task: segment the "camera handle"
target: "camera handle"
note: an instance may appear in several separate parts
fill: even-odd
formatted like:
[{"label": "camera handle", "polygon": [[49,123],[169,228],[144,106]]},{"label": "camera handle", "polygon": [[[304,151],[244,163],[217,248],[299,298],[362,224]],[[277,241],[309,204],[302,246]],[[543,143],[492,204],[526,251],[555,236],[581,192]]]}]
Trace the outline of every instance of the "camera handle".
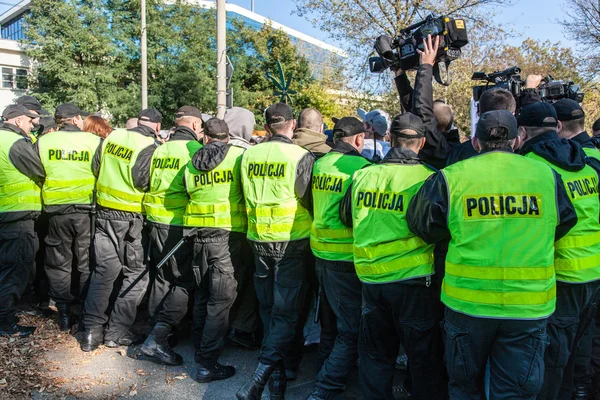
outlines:
[{"label": "camera handle", "polygon": [[449,66],[450,62],[448,61],[439,61],[434,64],[433,69],[433,75],[436,81],[440,84],[444,86],[449,86],[451,82]]}]

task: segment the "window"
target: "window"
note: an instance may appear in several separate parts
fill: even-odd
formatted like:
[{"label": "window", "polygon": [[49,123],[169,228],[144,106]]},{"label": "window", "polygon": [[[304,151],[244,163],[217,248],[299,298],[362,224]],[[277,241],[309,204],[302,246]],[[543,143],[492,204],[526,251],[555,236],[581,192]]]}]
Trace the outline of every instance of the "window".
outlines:
[{"label": "window", "polygon": [[24,18],[30,11],[26,11],[25,13],[21,14],[3,24],[1,28],[1,38],[11,40],[22,40],[24,37]]},{"label": "window", "polygon": [[2,88],[7,89],[14,89],[23,90],[27,89],[28,85],[28,70],[22,68],[2,67]]}]

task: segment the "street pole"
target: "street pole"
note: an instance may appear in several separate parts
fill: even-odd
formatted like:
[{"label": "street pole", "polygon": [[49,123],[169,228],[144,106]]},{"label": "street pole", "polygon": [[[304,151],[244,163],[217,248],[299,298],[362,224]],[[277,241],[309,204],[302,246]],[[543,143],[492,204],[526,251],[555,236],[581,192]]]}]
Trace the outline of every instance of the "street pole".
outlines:
[{"label": "street pole", "polygon": [[254,12],[254,0],[251,0],[251,11]]},{"label": "street pole", "polygon": [[141,95],[142,99],[142,109],[148,108],[147,85],[147,39],[146,16],[146,0],[141,0],[141,70],[141,81],[142,91]]},{"label": "street pole", "polygon": [[226,65],[227,61],[226,52],[226,10],[225,6],[226,2],[225,0],[217,0],[217,118],[224,119],[226,108]]}]

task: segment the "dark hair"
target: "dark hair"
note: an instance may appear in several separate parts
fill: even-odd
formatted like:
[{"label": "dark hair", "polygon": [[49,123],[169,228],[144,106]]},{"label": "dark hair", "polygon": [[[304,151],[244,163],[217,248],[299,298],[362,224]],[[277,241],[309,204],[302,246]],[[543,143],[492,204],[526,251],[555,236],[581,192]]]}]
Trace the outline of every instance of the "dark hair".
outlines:
[{"label": "dark hair", "polygon": [[84,131],[89,132],[95,134],[100,137],[105,138],[111,133],[113,129],[107,122],[107,121],[100,117],[96,116],[87,116],[84,121]]},{"label": "dark hair", "polygon": [[409,139],[402,137],[391,135],[392,146],[395,147],[410,147],[416,145],[419,141],[420,138]]},{"label": "dark hair", "polygon": [[484,140],[478,139],[482,148],[487,150],[500,149],[511,145],[510,144],[511,140],[507,139],[509,132],[508,128],[504,127],[492,127],[488,132],[489,137],[488,140]]},{"label": "dark hair", "polygon": [[592,126],[592,130],[593,132],[600,131],[600,118],[594,122]]},{"label": "dark hair", "polygon": [[516,109],[516,102],[511,92],[507,90],[503,89],[492,89],[484,92],[481,96],[479,102],[479,111],[480,115],[484,114],[485,112],[497,110],[506,110],[512,113],[514,113]]},{"label": "dark hair", "polygon": [[278,134],[286,131],[291,128],[293,122],[292,121],[294,120],[286,120],[288,121],[284,121],[273,123],[268,125],[269,129],[272,134]]}]

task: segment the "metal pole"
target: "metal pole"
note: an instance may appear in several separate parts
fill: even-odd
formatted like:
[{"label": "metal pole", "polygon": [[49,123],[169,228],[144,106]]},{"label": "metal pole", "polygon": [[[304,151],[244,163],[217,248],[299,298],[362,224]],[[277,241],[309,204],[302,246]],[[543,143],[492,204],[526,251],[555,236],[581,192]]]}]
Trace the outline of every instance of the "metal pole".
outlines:
[{"label": "metal pole", "polygon": [[255,4],[254,0],[251,0],[251,11],[254,12],[254,2]]},{"label": "metal pole", "polygon": [[217,118],[224,119],[226,108],[226,65],[227,61],[226,52],[226,10],[225,6],[226,2],[225,0],[217,0]]},{"label": "metal pole", "polygon": [[148,108],[147,80],[147,39],[146,16],[146,0],[141,0],[141,70],[141,81],[142,91],[141,95],[142,99],[142,109]]}]

